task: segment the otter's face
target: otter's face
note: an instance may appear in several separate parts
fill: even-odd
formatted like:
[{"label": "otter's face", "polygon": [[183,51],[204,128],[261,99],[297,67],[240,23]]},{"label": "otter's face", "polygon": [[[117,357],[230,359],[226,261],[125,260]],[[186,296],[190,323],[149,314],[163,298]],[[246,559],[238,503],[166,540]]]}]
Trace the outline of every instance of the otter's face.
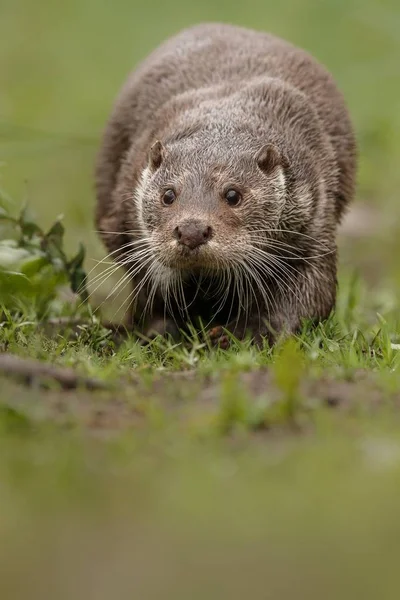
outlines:
[{"label": "otter's face", "polygon": [[159,264],[169,268],[189,271],[198,269],[217,270],[227,268],[244,260],[258,242],[267,235],[268,230],[277,231],[285,204],[286,192],[285,160],[276,147],[269,144],[239,157],[231,156],[226,161],[218,160],[218,151],[214,148],[202,148],[197,156],[192,154],[190,160],[182,161],[182,149],[173,146],[164,148],[160,142],[156,142],[151,149],[147,166],[143,171],[135,196],[138,220],[145,236],[150,239],[153,253]]}]

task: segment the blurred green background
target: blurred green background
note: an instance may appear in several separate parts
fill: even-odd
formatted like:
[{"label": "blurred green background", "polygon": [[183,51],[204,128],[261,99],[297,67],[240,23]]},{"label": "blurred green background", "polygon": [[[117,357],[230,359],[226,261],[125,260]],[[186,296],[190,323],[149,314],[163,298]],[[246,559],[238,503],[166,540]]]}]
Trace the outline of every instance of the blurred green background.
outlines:
[{"label": "blurred green background", "polygon": [[1,186],[18,201],[27,197],[43,224],[50,223],[58,213],[64,213],[68,240],[73,245],[79,238],[88,243],[91,255],[101,258],[103,251],[93,231],[93,163],[99,137],[115,96],[129,71],[163,39],[184,27],[202,21],[218,20],[266,30],[285,37],[310,51],[330,69],[344,93],[356,126],[361,156],[358,198],[376,204],[380,210],[391,211],[391,222],[399,215],[398,190],[400,186],[400,81],[399,70],[400,48],[400,9],[398,0],[291,0],[279,3],[263,0],[249,0],[245,3],[222,0],[189,3],[178,0],[144,3],[133,0],[100,1],[96,0],[0,0],[0,134]]},{"label": "blurred green background", "polygon": [[[8,598],[130,598],[212,599],[253,597],[262,599],[321,598],[397,598],[399,444],[398,429],[389,416],[385,439],[359,418],[342,423],[340,413],[329,431],[321,424],[319,437],[282,442],[272,435],[267,443],[255,439],[253,449],[201,447],[180,445],[179,427],[163,447],[156,430],[138,438],[117,441],[106,461],[103,444],[91,445],[79,437],[19,440],[0,448],[6,459],[0,468],[0,513],[0,596]],[[93,229],[93,164],[100,134],[116,93],[131,68],[166,37],[193,23],[218,20],[271,31],[309,50],[331,70],[346,98],[356,127],[360,150],[359,184],[354,215],[341,242],[342,268],[361,267],[369,285],[382,288],[382,299],[398,311],[400,232],[400,5],[398,0],[268,0],[184,2],[180,0],[141,2],[134,0],[0,0],[0,185],[18,204],[26,197],[42,226],[50,225],[58,214],[64,213],[69,248],[84,240],[92,259],[105,255]],[[23,479],[30,498],[12,493]],[[40,392],[25,401],[39,401]],[[173,469],[178,456],[181,469]]]}]

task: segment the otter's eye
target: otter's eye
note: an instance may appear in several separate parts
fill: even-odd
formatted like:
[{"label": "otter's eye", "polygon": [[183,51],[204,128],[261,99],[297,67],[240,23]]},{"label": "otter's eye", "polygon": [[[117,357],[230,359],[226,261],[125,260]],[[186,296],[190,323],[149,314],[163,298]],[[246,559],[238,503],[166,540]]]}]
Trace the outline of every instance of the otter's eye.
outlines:
[{"label": "otter's eye", "polygon": [[167,206],[168,206],[172,205],[176,198],[176,195],[174,191],[175,190],[169,189],[165,191],[162,198],[162,203]]},{"label": "otter's eye", "polygon": [[233,189],[229,189],[225,194],[225,198],[227,202],[230,206],[235,207],[239,205],[242,199],[241,195],[237,190]]}]

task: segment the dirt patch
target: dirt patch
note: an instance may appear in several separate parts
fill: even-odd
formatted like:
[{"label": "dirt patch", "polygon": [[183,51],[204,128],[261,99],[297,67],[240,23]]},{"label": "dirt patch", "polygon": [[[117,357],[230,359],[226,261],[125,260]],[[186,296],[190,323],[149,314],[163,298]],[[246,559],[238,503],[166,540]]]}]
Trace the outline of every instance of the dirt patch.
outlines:
[{"label": "dirt patch", "polygon": [[[63,390],[58,387],[43,389],[36,386],[29,388],[7,378],[0,378],[0,409],[21,415],[32,423],[50,422],[63,427],[82,427],[94,433],[111,434],[126,431],[130,429],[141,430],[158,414],[179,423],[203,421],[217,413],[224,394],[224,378],[220,375],[205,377],[193,371],[169,374],[161,374],[148,381],[138,379],[123,384],[116,390],[98,390],[94,393],[84,389]],[[305,409],[310,410],[323,406],[343,411],[364,410],[373,410],[389,399],[393,405],[400,406],[400,391],[386,392],[373,374],[361,370],[352,375],[352,380],[338,379],[328,376],[303,380],[298,393],[299,402]],[[282,401],[282,393],[275,383],[271,372],[268,368],[237,374],[237,388],[242,390],[250,404],[263,400],[270,405]]]},{"label": "dirt patch", "polygon": [[25,358],[4,352],[0,354],[0,372],[6,374],[22,381],[29,385],[36,384],[46,387],[52,382],[56,382],[64,389],[74,389],[78,387],[84,387],[91,390],[102,389],[108,388],[105,383],[97,379],[86,377],[81,375],[71,368],[55,366],[49,363],[33,359]]}]

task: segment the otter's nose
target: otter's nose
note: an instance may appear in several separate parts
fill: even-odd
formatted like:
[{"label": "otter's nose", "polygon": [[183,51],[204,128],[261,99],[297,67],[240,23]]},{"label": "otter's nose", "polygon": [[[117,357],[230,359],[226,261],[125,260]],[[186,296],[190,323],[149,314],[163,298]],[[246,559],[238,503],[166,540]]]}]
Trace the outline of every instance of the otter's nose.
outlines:
[{"label": "otter's nose", "polygon": [[181,244],[187,246],[192,250],[205,243],[209,240],[212,234],[212,229],[210,226],[206,226],[198,221],[188,221],[190,222],[183,223],[175,228],[174,235],[180,245]]}]

